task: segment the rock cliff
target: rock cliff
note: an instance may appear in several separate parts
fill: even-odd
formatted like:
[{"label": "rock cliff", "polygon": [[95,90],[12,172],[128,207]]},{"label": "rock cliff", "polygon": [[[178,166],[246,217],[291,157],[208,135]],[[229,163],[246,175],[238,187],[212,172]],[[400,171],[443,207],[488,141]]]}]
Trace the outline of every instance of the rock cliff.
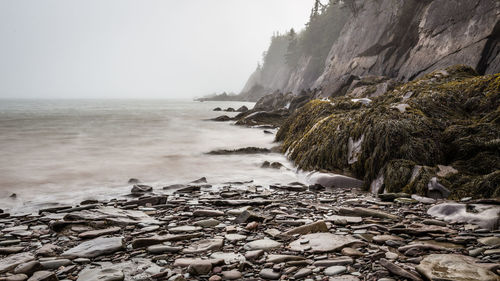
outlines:
[{"label": "rock cliff", "polygon": [[[353,81],[352,77],[373,75],[389,77],[399,81],[410,81],[434,70],[457,64],[471,65],[480,74],[491,74],[500,72],[500,1],[494,0],[376,0],[358,1],[332,1],[339,11],[335,19],[339,30],[324,30],[324,35],[332,35],[334,40],[327,58],[323,63],[323,70],[317,71],[318,63],[313,60],[311,56],[302,55],[292,69],[283,59],[282,66],[272,65],[276,71],[265,73],[258,69],[252,76],[245,87],[245,94],[250,95],[252,86],[258,85],[268,91],[261,91],[258,95],[268,94],[278,90],[285,92],[299,93],[302,89],[319,88],[322,96],[337,96],[345,93],[344,89]],[[345,7],[347,2],[351,3],[349,9]]]}]

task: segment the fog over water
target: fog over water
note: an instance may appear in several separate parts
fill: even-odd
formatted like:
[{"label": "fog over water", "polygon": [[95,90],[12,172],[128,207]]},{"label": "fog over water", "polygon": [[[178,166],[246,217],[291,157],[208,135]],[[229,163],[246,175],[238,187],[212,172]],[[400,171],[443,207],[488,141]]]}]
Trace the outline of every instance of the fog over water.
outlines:
[{"label": "fog over water", "polygon": [[[22,211],[36,209],[49,203],[77,203],[85,199],[101,199],[121,196],[130,193],[131,185],[127,183],[129,178],[138,178],[154,187],[156,192],[162,192],[162,187],[169,184],[186,183],[205,176],[211,184],[219,185],[225,182],[254,180],[254,184],[288,183],[299,179],[291,163],[279,153],[249,155],[215,156],[204,153],[217,149],[231,149],[252,146],[271,148],[276,145],[273,141],[274,135],[264,134],[262,129],[245,128],[225,122],[203,121],[221,114],[211,110],[217,106],[226,107],[253,106],[253,103],[227,102],[199,102],[171,100],[5,100],[0,105],[0,142],[2,146],[0,153],[0,205],[4,208]],[[275,170],[259,168],[265,160],[282,162],[288,169]],[[16,193],[18,198],[9,198],[10,193]],[[226,113],[233,116],[237,113]]]},{"label": "fog over water", "polygon": [[314,0],[192,0],[188,1],[170,0],[79,0],[75,1],[59,0],[6,0],[0,2],[0,98],[187,98],[225,91],[240,91],[248,77],[257,66],[257,62],[270,43],[270,38],[275,31],[285,32],[291,28],[302,29],[308,18]]}]

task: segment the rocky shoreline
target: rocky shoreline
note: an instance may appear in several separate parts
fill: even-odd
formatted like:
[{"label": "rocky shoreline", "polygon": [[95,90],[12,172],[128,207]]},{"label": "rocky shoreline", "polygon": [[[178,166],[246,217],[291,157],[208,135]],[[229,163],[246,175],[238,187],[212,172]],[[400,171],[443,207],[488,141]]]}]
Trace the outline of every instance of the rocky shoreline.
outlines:
[{"label": "rocky shoreline", "polygon": [[132,191],[137,197],[99,202],[88,201],[76,206],[64,206],[40,210],[38,215],[10,216],[2,213],[0,243],[0,280],[37,280],[41,281],[64,280],[94,281],[133,280],[361,280],[499,280],[500,242],[498,223],[499,202],[494,200],[482,201],[447,202],[404,194],[388,194],[378,197],[355,188],[325,189],[318,185],[306,186],[299,183],[265,186],[255,186],[250,182],[231,183],[217,192],[203,178],[190,184],[167,187],[178,189],[171,195],[155,195],[151,189],[134,187]]}]

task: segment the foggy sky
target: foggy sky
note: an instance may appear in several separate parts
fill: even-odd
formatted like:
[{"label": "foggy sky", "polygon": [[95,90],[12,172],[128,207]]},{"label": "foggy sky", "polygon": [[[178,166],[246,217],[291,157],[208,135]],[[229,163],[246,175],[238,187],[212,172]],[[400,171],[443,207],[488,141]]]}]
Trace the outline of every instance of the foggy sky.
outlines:
[{"label": "foggy sky", "polygon": [[224,91],[239,92],[267,48],[274,30],[284,32],[291,28],[303,29],[314,0],[104,0],[1,0],[0,5],[0,98],[189,98]]}]

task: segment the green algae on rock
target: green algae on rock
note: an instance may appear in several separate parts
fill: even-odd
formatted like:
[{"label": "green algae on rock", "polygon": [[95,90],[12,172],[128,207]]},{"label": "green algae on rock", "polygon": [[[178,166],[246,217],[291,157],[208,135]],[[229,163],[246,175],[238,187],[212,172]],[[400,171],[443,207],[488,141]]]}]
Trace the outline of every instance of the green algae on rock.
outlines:
[{"label": "green algae on rock", "polygon": [[[276,140],[283,142],[283,150],[300,168],[308,170],[323,170],[346,173],[364,180],[366,190],[374,180],[379,179],[382,186],[377,191],[416,193],[428,196],[431,180],[443,190],[450,190],[452,199],[466,196],[479,197],[500,197],[500,109],[499,105],[500,87],[500,74],[480,76],[470,67],[459,65],[430,73],[417,80],[403,84],[380,96],[367,99],[363,102],[346,96],[311,101],[288,118],[277,133]],[[444,174],[439,172],[442,166],[449,166],[453,173]]]}]

